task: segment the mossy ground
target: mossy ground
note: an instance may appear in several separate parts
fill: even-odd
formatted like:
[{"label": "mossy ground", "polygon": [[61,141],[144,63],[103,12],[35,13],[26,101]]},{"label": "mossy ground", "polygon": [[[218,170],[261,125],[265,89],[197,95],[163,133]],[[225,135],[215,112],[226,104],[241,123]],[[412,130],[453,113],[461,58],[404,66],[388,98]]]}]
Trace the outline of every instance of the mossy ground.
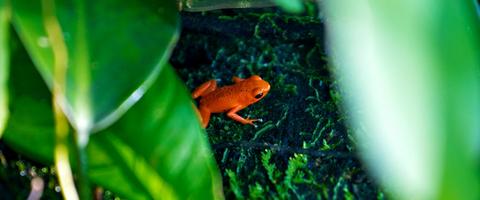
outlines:
[{"label": "mossy ground", "polygon": [[228,10],[199,13],[182,13],[183,32],[171,59],[173,65],[190,90],[211,79],[216,79],[219,86],[232,84],[232,76],[247,77],[256,73],[271,84],[271,92],[259,102],[239,112],[240,116],[263,119],[258,128],[233,121],[223,114],[213,114],[206,131],[223,177],[225,194],[228,199],[234,198],[301,199],[370,199],[383,198],[383,194],[368,175],[356,155],[355,140],[345,125],[346,119],[339,109],[340,101],[335,82],[331,76],[331,69],[325,52],[323,25],[319,19],[310,15],[295,16],[286,14],[276,9],[269,8],[265,9]]}]

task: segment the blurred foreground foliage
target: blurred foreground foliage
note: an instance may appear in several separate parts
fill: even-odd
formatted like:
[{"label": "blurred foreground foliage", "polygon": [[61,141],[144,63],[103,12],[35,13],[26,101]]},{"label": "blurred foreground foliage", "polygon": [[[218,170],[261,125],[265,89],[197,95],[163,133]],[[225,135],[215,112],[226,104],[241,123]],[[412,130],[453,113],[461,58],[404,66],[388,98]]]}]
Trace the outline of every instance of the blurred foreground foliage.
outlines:
[{"label": "blurred foreground foliage", "polygon": [[439,1],[433,0],[419,1],[411,0],[375,1],[361,0],[357,1],[339,0],[324,2],[327,19],[328,36],[330,56],[337,70],[336,78],[347,97],[345,101],[358,141],[361,156],[372,173],[385,187],[393,197],[403,199],[480,199],[480,171],[479,167],[480,129],[480,34],[479,6],[477,1]]},{"label": "blurred foreground foliage", "polygon": [[[2,92],[8,92],[10,97],[8,109],[10,113],[2,140],[13,149],[29,158],[47,165],[65,166],[65,161],[53,155],[60,149],[55,130],[59,125],[53,118],[51,91],[58,87],[60,92],[52,95],[56,104],[60,105],[70,124],[67,144],[71,164],[77,173],[76,180],[85,180],[79,188],[81,198],[91,198],[88,182],[105,188],[125,198],[138,199],[185,199],[192,196],[210,199],[222,198],[221,180],[204,133],[195,116],[187,90],[176,76],[168,62],[172,46],[178,36],[178,20],[175,1],[158,3],[154,1],[134,2],[103,1],[99,3],[87,1],[19,1],[0,3],[1,8],[11,9],[11,26],[2,24],[0,33],[11,33],[11,38],[1,44],[10,47],[1,52],[11,53],[10,72],[8,76],[8,90],[2,88]],[[76,198],[75,191],[67,191],[62,181],[69,169],[57,168],[64,198]],[[103,12],[115,8],[118,12]],[[63,75],[57,71],[66,71]],[[2,62],[2,67],[9,67]]]}]

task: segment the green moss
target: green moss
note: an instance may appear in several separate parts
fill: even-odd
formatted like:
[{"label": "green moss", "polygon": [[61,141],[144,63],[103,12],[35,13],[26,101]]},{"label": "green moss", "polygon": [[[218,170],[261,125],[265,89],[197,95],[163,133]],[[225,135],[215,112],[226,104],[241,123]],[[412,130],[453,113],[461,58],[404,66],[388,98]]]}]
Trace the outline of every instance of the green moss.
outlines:
[{"label": "green moss", "polygon": [[249,185],[249,197],[253,199],[264,199],[265,197],[264,193],[265,191],[263,187],[258,183],[258,182],[254,184],[256,185]]},{"label": "green moss", "polygon": [[229,178],[229,181],[230,187],[235,195],[236,198],[239,199],[244,199],[244,197],[241,190],[236,174],[231,170],[230,169],[226,169],[226,173]]}]

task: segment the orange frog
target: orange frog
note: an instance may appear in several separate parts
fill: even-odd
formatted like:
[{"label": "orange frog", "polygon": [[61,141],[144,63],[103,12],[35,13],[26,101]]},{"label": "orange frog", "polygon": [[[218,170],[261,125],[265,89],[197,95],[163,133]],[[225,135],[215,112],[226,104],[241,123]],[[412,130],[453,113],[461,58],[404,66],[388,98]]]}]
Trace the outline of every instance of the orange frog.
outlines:
[{"label": "orange frog", "polygon": [[238,115],[237,112],[258,101],[264,97],[270,91],[270,85],[259,76],[254,75],[246,79],[242,79],[237,77],[233,77],[233,81],[235,84],[217,88],[217,84],[214,79],[204,83],[194,90],[192,94],[193,99],[201,97],[198,108],[201,118],[202,124],[204,128],[208,125],[211,113],[216,113],[227,112],[227,116],[243,124],[250,124],[256,127],[256,125],[252,123],[256,121],[262,121],[259,119],[246,119]]}]

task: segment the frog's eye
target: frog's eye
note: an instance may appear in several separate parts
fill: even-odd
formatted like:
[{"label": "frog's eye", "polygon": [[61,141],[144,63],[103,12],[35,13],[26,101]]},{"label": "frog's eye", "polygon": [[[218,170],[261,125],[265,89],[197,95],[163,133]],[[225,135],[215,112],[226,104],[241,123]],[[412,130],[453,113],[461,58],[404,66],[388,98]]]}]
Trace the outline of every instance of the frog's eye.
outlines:
[{"label": "frog's eye", "polygon": [[252,96],[253,97],[258,100],[262,98],[263,98],[265,93],[264,92],[261,88],[257,88],[253,90],[251,94]]},{"label": "frog's eye", "polygon": [[263,92],[259,93],[255,96],[256,99],[260,99],[263,95]]}]

